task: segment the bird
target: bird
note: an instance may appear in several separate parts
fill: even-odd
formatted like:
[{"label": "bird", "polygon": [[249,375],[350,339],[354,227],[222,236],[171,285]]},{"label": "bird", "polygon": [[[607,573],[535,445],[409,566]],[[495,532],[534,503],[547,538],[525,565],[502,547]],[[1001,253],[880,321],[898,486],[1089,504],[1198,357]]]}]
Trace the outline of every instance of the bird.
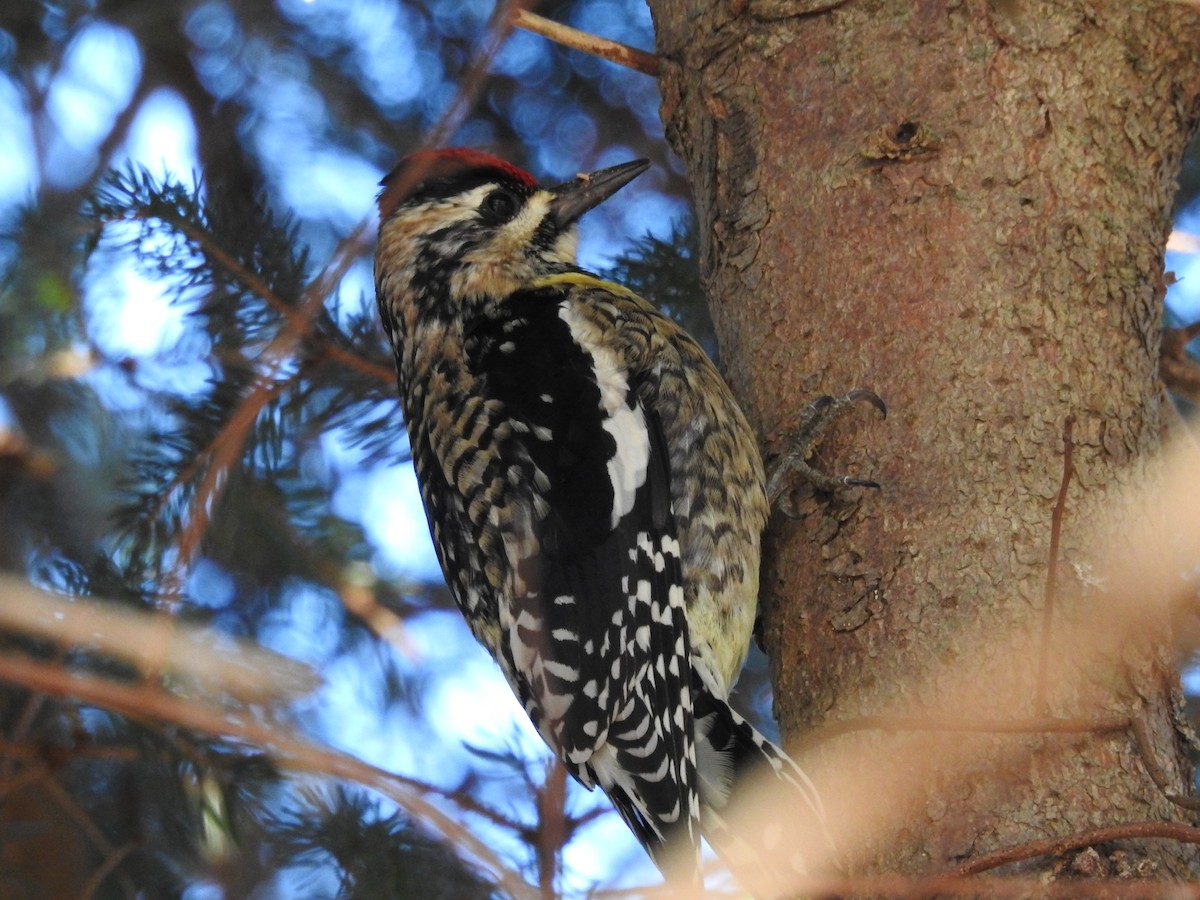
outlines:
[{"label": "bird", "polygon": [[[728,704],[755,626],[762,535],[770,512],[767,479],[754,431],[706,352],[673,319],[623,285],[604,280],[577,264],[578,220],[650,167],[647,160],[633,160],[546,186],[511,162],[474,148],[420,150],[403,158],[381,183],[374,272],[379,315],[394,354],[400,400],[424,510],[444,577],[473,635],[491,655],[541,737],[574,778],[588,789],[600,787],[665,876],[677,883],[700,883],[701,835],[722,855],[739,856],[743,846],[781,841],[779,830],[758,840],[731,833],[723,814],[743,774],[760,768],[779,781],[790,806],[823,823],[822,800],[804,771]],[[879,400],[867,390],[810,405],[803,438],[812,444],[826,424],[859,399]],[[789,466],[822,485],[875,485],[869,480],[814,474],[801,451],[790,455]],[[772,476],[771,497],[782,494],[782,479]]]}]

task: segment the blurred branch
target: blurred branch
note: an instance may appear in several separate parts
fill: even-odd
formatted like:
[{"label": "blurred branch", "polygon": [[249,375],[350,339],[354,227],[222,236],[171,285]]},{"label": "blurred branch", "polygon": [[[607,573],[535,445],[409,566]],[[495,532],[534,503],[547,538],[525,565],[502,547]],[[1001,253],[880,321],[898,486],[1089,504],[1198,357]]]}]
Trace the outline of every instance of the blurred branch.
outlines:
[{"label": "blurred branch", "polygon": [[69,672],[56,665],[44,663],[13,654],[0,654],[0,678],[53,696],[74,698],[130,717],[150,717],[173,724],[251,743],[271,753],[282,768],[354,781],[390,799],[448,843],[453,850],[467,853],[497,878],[500,888],[516,900],[535,900],[539,894],[510,870],[489,846],[425,798],[425,794],[438,793],[453,801],[455,797],[430,785],[389,772],[348,755],[301,740],[272,725],[255,720],[244,712],[178,697],[150,684],[123,684]]},{"label": "blurred branch", "polygon": [[[89,878],[80,895],[83,900],[88,900],[95,895],[100,886],[104,881],[130,854],[141,846],[140,842],[131,841],[109,853],[103,862]],[[128,896],[133,897],[137,896],[137,892],[131,889],[126,891]]]},{"label": "blurred branch", "polygon": [[518,10],[513,23],[518,27],[547,38],[559,44],[618,64],[655,78],[659,76],[659,62],[656,56],[639,49],[558,23],[526,10]]},{"label": "blurred branch", "polygon": [[395,385],[396,376],[393,369],[382,366],[356,353],[347,350],[329,341],[325,341],[322,348],[322,352],[325,357],[357,371],[362,374],[380,381],[391,387]]},{"label": "blurred branch", "polygon": [[516,20],[533,0],[506,0],[497,5],[486,35],[472,58],[459,83],[454,99],[440,117],[438,121],[422,141],[422,148],[437,147],[444,143],[459,126],[473,106],[489,76],[488,71],[492,60],[510,35]]},{"label": "blurred branch", "polygon": [[311,667],[247,641],[93,599],[69,599],[39,590],[16,577],[0,575],[0,628],[53,641],[60,645],[97,651],[133,665],[140,673],[166,671],[207,695],[225,694],[248,704],[294,698],[318,688],[321,678]]},{"label": "blurred branch", "polygon": [[[87,839],[105,858],[105,863],[93,876],[93,880],[102,872],[106,875],[127,854],[118,852],[107,839],[103,832],[84,808],[51,776],[47,776],[39,785],[54,802],[75,824],[83,833]],[[122,873],[120,880],[125,895],[131,899],[137,896],[138,892],[129,876]]]},{"label": "blurred branch", "polygon": [[566,785],[566,769],[558,758],[551,758],[546,765],[544,781],[542,785],[534,787],[538,818],[535,832],[527,837],[536,854],[539,886],[543,900],[554,900],[557,894],[555,886],[561,869],[562,851],[569,840],[571,828],[565,813]]},{"label": "blurred branch", "polygon": [[[434,126],[421,141],[417,151],[441,146],[459,126],[478,98],[489,76],[488,71],[491,62],[511,32],[515,21],[523,12],[529,0],[510,0],[496,8],[487,34],[461,78],[454,98]],[[418,158],[413,165],[407,167],[401,177],[389,180],[383,192],[377,199],[378,208],[386,212],[396,207],[424,175],[429,161]]]},{"label": "blurred branch", "polygon": [[1161,337],[1160,360],[1160,377],[1168,389],[1200,406],[1200,361],[1187,352],[1187,346],[1200,332],[1200,320],[1185,327],[1163,329]]},{"label": "blurred branch", "polygon": [[103,745],[84,745],[68,748],[57,745],[6,740],[0,740],[0,755],[7,760],[39,760],[54,765],[60,765],[78,758],[130,761],[137,759],[139,754],[138,749],[130,746]]},{"label": "blurred branch", "polygon": [[802,744],[809,748],[837,737],[857,731],[878,730],[887,732],[912,731],[1007,734],[1063,733],[1101,733],[1127,730],[1131,735],[1148,774],[1167,799],[1179,807],[1190,810],[1200,810],[1200,798],[1186,797],[1172,791],[1168,777],[1155,758],[1145,722],[1139,718],[1107,717],[1067,719],[1050,717],[1006,720],[976,720],[947,717],[866,716],[818,728]]},{"label": "blurred branch", "polygon": [[175,543],[176,557],[164,580],[160,594],[166,604],[163,612],[171,612],[182,589],[182,585],[196,558],[202,541],[228,479],[226,474],[242,454],[247,438],[264,407],[301,378],[299,371],[287,377],[279,377],[299,338],[298,331],[303,325],[298,322],[287,325],[263,352],[268,362],[212,442],[184,471],[190,473],[207,461],[202,479],[191,504],[191,512]]},{"label": "blurred branch", "polygon": [[819,727],[802,741],[802,747],[812,747],[855,731],[878,730],[887,732],[908,731],[951,732],[991,734],[1058,733],[1099,733],[1124,730],[1130,727],[1130,720],[1126,717],[1068,718],[1039,717],[1007,720],[972,719],[951,716],[864,716]]}]

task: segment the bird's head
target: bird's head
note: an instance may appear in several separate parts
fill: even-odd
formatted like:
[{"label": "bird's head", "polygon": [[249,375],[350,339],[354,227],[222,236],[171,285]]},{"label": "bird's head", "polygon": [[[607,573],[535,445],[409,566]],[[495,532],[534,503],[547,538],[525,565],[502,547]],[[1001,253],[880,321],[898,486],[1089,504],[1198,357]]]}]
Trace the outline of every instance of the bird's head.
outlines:
[{"label": "bird's head", "polygon": [[529,173],[498,158],[476,150],[455,148],[418,152],[404,158],[384,180],[379,199],[380,227],[375,266],[376,284],[381,313],[388,330],[412,328],[420,318],[462,319],[499,301],[538,278],[575,265],[578,218],[617,191],[648,167],[648,161],[638,160],[579,176],[558,186],[541,186]]}]

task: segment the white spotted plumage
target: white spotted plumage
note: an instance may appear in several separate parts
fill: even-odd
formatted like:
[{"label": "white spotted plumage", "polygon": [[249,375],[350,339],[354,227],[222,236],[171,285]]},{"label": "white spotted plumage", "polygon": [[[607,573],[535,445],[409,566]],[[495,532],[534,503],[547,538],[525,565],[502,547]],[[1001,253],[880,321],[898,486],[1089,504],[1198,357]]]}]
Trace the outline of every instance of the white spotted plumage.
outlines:
[{"label": "white spotted plumage", "polygon": [[606,282],[574,267],[575,219],[644,169],[643,163],[614,167],[554,188],[542,188],[526,173],[485,154],[459,150],[416,155],[385,180],[375,274],[380,312],[396,354],[398,378],[414,463],[443,572],[473,632],[492,654],[541,736],[584,786],[602,786],[639,840],[662,866],[671,845],[683,845],[681,878],[698,881],[701,827],[722,854],[764,841],[730,833],[720,813],[744,772],[757,763],[773,769],[803,807],[820,810],[802,771],[731,709],[726,701],[743,660],[755,615],[761,534],[767,515],[763,473],[753,432],[706,355],[675,323],[621,285]]}]

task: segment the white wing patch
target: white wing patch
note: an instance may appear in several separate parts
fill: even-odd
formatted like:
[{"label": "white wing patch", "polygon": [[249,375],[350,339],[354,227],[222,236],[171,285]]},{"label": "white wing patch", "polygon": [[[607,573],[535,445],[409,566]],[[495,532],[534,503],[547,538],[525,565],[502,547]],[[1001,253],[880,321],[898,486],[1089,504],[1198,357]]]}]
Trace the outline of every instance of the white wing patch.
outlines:
[{"label": "white wing patch", "polygon": [[616,451],[606,465],[614,496],[610,525],[614,528],[633,507],[637,491],[645,483],[650,452],[650,438],[641,404],[629,405],[629,387],[624,366],[616,354],[595,340],[596,327],[582,316],[568,303],[560,311],[560,317],[567,323],[573,338],[592,358],[600,394],[600,404],[606,415],[602,427],[615,439]]}]

